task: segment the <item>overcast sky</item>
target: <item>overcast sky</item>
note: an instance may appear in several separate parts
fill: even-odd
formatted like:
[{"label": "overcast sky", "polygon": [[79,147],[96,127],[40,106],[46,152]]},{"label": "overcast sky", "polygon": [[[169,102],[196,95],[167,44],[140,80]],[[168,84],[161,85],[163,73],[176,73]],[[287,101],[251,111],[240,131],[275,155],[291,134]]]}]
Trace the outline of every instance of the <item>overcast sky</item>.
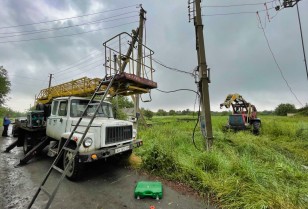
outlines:
[{"label": "overcast sky", "polygon": [[[0,47],[0,65],[7,69],[12,85],[7,106],[15,110],[23,111],[33,105],[34,97],[42,89],[48,87],[48,77],[50,73],[54,74],[53,85],[85,76],[90,77],[104,77],[105,73],[102,66],[104,62],[102,43],[117,34],[124,31],[129,33],[138,26],[138,9],[136,5],[142,4],[147,13],[146,30],[147,46],[155,52],[155,57],[166,65],[181,70],[191,72],[197,65],[195,42],[195,29],[193,23],[188,21],[187,0],[162,0],[148,1],[106,0],[102,1],[88,0],[35,0],[1,0]],[[248,101],[256,105],[259,110],[271,110],[281,103],[294,103],[298,109],[301,106],[292,93],[280,73],[269,50],[255,12],[266,9],[261,0],[208,0],[202,2],[203,22],[207,64],[211,71],[210,97],[212,110],[219,110],[219,105],[229,93],[239,93]],[[284,9],[278,12],[270,8],[274,7],[276,2],[267,3],[268,12],[260,12],[260,17],[270,44],[283,74],[292,90],[300,102],[304,105],[308,103],[308,82],[303,57],[296,7]],[[181,92],[165,94],[152,89],[152,103],[140,103],[141,107],[155,111],[158,109],[173,110],[194,109],[195,94],[191,92]],[[196,85],[193,77],[187,74],[175,72],[156,64],[154,78],[158,85],[158,89],[167,91],[185,88],[196,90]],[[308,0],[301,0],[299,4],[305,45],[308,54]],[[85,22],[107,19],[108,21],[84,25]],[[248,6],[231,6],[229,5],[255,4]],[[225,14],[244,12],[245,13],[230,15]],[[228,6],[230,7],[210,7],[210,6]],[[145,100],[149,95],[143,95]],[[76,18],[70,17],[83,16]],[[33,23],[44,22],[40,24]]]}]

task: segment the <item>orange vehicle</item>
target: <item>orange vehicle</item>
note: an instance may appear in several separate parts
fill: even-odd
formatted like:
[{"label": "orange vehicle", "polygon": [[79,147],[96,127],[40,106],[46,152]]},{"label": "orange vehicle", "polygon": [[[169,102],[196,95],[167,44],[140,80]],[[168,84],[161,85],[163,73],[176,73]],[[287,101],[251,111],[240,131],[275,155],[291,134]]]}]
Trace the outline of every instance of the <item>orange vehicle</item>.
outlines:
[{"label": "orange vehicle", "polygon": [[257,110],[255,106],[245,100],[244,100],[242,96],[236,93],[234,94],[229,94],[226,98],[224,102],[220,104],[220,108],[224,107],[228,108],[232,107],[232,113],[233,114],[229,115],[228,123],[225,128],[231,129],[236,131],[241,130],[252,130],[253,134],[258,135],[260,134],[261,121],[257,116]]}]

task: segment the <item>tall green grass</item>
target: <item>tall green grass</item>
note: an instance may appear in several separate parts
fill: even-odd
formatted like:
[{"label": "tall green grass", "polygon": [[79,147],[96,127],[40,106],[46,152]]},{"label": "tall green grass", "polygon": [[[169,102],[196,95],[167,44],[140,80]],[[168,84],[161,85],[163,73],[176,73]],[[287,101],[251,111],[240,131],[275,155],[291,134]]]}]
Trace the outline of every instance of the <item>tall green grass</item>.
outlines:
[{"label": "tall green grass", "polygon": [[142,159],[142,167],[155,175],[159,175],[167,179],[180,181],[194,188],[202,194],[209,194],[214,197],[214,201],[222,208],[308,208],[308,170],[304,167],[308,165],[308,118],[302,117],[293,118],[268,116],[262,118],[262,128],[260,136],[254,136],[248,131],[236,132],[222,132],[222,126],[227,122],[227,117],[215,116],[213,120],[213,127],[215,138],[213,147],[210,152],[201,151],[204,145],[204,139],[201,135],[198,127],[195,134],[195,142],[197,150],[192,142],[192,131],[196,122],[190,121],[177,121],[177,117],[167,117],[153,118],[153,126],[149,128],[144,128],[139,131],[139,137],[144,140],[144,145],[135,151]]}]

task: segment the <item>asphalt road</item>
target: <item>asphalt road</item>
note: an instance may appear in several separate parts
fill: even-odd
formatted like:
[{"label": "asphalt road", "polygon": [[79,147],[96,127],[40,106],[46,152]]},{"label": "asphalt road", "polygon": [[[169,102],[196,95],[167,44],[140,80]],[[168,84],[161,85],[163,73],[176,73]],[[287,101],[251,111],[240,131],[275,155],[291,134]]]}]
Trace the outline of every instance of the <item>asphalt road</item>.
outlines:
[{"label": "asphalt road", "polygon": [[[123,208],[128,209],[149,209],[151,205],[158,209],[198,209],[213,208],[208,206],[201,200],[193,195],[185,194],[186,192],[176,191],[168,186],[163,184],[163,198],[159,200],[148,198],[138,200],[133,197],[135,185],[138,181],[151,180],[151,177],[132,169],[126,168],[126,166],[114,160],[106,161],[102,161],[86,165],[86,171],[82,180],[78,182],[74,182],[64,179],[50,208],[65,209],[119,209]],[[27,165],[20,167],[13,167],[19,163],[19,159],[23,156],[22,148],[15,148],[9,153],[3,153],[6,147],[16,139],[12,137],[0,137],[0,208],[9,209],[7,208],[21,209],[27,207],[36,190],[54,160],[45,155],[41,155],[30,161]],[[47,202],[48,198],[43,192],[37,197],[37,201],[33,208],[43,208]],[[47,183],[47,186],[54,185],[61,174],[53,171]]]}]

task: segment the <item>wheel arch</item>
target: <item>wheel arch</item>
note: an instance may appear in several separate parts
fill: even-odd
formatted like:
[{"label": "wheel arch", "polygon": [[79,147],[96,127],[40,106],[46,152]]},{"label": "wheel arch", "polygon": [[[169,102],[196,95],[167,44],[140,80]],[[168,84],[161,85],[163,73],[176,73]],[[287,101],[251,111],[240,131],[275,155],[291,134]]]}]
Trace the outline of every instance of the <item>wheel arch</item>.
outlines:
[{"label": "wheel arch", "polygon": [[259,118],[255,118],[250,120],[251,124],[253,124],[255,122],[259,122],[261,125],[261,119]]}]

